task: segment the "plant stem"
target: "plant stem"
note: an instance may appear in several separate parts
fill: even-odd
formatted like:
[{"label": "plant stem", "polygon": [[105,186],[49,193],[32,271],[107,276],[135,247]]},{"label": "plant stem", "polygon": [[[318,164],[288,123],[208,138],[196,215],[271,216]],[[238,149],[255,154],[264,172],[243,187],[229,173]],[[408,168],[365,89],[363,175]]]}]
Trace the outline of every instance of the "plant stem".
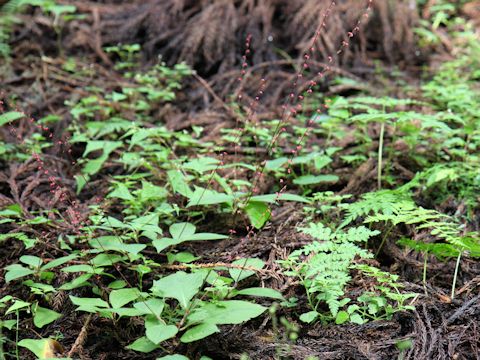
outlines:
[{"label": "plant stem", "polygon": [[386,232],[382,239],[382,241],[375,255],[375,257],[378,257],[379,254],[388,236],[391,232],[393,229],[395,225],[393,223],[388,230]]},{"label": "plant stem", "polygon": [[16,321],[17,319],[16,326],[16,332],[15,349],[16,359],[19,360],[19,349],[18,345],[19,339],[19,310],[16,310]]},{"label": "plant stem", "polygon": [[428,295],[426,285],[427,266],[428,254],[428,252],[425,252],[424,255],[424,260],[423,275],[422,279],[425,295]]},{"label": "plant stem", "polygon": [[5,356],[3,346],[4,341],[3,338],[3,334],[2,330],[3,324],[1,320],[0,321],[0,360],[5,360]]},{"label": "plant stem", "polygon": [[379,143],[378,154],[377,175],[377,181],[378,189],[381,189],[382,166],[383,148],[384,138],[385,126],[385,122],[382,122],[381,125]]},{"label": "plant stem", "polygon": [[455,269],[454,276],[452,284],[451,297],[452,301],[454,299],[455,289],[460,263],[461,256],[462,252],[460,251],[457,258]]}]

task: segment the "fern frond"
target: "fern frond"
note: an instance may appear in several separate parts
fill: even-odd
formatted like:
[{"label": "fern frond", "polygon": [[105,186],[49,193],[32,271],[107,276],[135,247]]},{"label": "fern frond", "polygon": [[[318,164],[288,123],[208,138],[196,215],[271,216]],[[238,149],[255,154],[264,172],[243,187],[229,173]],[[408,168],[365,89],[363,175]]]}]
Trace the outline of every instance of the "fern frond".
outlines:
[{"label": "fern frond", "polygon": [[355,220],[361,217],[383,215],[398,215],[402,210],[415,207],[415,204],[411,198],[403,191],[383,190],[376,192],[368,193],[362,196],[361,200],[350,204],[341,204],[340,207],[345,211],[346,216],[339,228],[343,228],[351,223]]},{"label": "fern frond", "polygon": [[340,299],[344,294],[344,288],[350,280],[350,269],[355,258],[369,258],[373,256],[370,252],[359,247],[357,243],[366,242],[369,238],[378,234],[380,232],[370,230],[363,226],[356,228],[351,228],[347,231],[338,230],[334,231],[320,223],[311,223],[309,227],[298,229],[304,233],[311,236],[317,240],[291,253],[287,260],[279,262],[284,268],[287,275],[299,277],[307,289],[308,294],[315,294],[317,305],[322,301],[327,304],[332,315],[336,315],[340,305]]}]

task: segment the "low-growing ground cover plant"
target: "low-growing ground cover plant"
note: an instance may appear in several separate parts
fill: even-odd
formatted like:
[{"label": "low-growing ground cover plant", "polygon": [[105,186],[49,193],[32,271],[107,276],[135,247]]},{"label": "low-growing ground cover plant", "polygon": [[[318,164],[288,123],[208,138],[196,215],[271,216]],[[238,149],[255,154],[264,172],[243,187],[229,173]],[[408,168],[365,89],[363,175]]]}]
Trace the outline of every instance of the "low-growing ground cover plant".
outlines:
[{"label": "low-growing ground cover plant", "polygon": [[[311,42],[295,69],[279,111],[262,113],[260,108],[270,80],[262,78],[252,95],[244,87],[253,69],[252,36],[247,35],[233,103],[224,101],[201,75],[185,63],[170,64],[159,59],[152,63],[142,63],[143,46],[135,43],[93,47],[97,56],[110,66],[113,84],[93,82],[66,98],[62,114],[49,113],[38,119],[22,112],[12,97],[0,104],[1,141],[0,146],[0,246],[16,249],[5,255],[0,301],[0,360],[28,358],[81,358],[86,350],[91,357],[167,359],[254,358],[313,358],[326,355],[313,349],[299,350],[307,336],[324,329],[347,331],[391,324],[411,315],[433,297],[453,304],[467,294],[477,279],[468,272],[480,255],[478,220],[480,180],[479,165],[478,41],[467,23],[450,19],[451,6],[433,8],[431,22],[416,31],[429,47],[436,42],[440,25],[455,43],[456,55],[431,72],[423,71],[421,84],[395,85],[395,91],[378,92],[355,84],[355,80],[338,77],[334,80],[348,91],[320,92],[335,71],[334,58],[351,49],[360,39],[363,23],[373,12],[373,1],[365,1],[344,41],[332,47],[320,71],[313,70],[319,38],[338,4],[328,0]],[[11,2],[5,15],[1,15],[0,45],[5,41],[4,56],[12,52],[7,36],[21,18],[20,7],[51,20],[58,60],[42,57],[45,69],[76,88],[93,74],[80,55],[66,58],[63,38],[70,35],[66,22],[76,27],[83,16],[81,8],[49,1]],[[197,109],[184,94],[195,82],[207,103],[212,99],[236,125],[215,130],[192,115]],[[424,350],[412,331],[404,331],[388,344],[391,356],[414,356]],[[247,342],[225,345],[236,330],[242,332]],[[432,269],[446,268],[438,287]],[[410,259],[411,272],[402,269],[400,259]],[[257,353],[247,346],[249,341],[262,343]],[[178,115],[186,103],[188,116]]]}]

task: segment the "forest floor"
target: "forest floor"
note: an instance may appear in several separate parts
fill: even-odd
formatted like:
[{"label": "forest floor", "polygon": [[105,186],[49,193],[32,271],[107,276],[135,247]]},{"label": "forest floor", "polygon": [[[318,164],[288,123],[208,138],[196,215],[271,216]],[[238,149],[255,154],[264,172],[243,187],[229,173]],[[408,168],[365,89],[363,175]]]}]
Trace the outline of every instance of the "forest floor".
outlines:
[{"label": "forest floor", "polygon": [[[242,2],[188,2],[150,1],[124,2],[59,1],[0,16],[17,19],[9,24],[8,52],[0,66],[0,360],[40,358],[107,359],[159,359],[171,353],[199,359],[480,359],[480,119],[480,45],[476,1],[459,8],[409,9],[401,4],[386,8],[387,1],[369,2],[347,1],[329,9],[330,0],[321,2],[327,28],[312,44],[318,51],[308,56],[315,7],[289,9],[288,1],[260,6]],[[146,304],[164,309],[160,314],[144,312]],[[170,287],[156,292],[163,279],[171,279]],[[192,285],[194,274],[203,276],[198,287]],[[174,331],[162,340],[153,334]],[[221,24],[231,22],[235,36]]]}]

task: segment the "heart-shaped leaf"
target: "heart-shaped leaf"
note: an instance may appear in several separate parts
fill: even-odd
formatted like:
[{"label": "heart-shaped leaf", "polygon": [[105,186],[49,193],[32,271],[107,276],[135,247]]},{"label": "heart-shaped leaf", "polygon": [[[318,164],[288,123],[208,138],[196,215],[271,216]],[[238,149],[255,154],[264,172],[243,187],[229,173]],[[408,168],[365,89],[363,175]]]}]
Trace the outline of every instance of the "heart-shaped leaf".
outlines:
[{"label": "heart-shaped leaf", "polygon": [[183,309],[187,309],[190,303],[190,301],[199,291],[203,283],[206,276],[206,272],[199,272],[188,274],[182,271],[180,271],[162,278],[159,280],[154,281],[151,291],[158,296],[166,298],[172,298],[178,300]]}]

